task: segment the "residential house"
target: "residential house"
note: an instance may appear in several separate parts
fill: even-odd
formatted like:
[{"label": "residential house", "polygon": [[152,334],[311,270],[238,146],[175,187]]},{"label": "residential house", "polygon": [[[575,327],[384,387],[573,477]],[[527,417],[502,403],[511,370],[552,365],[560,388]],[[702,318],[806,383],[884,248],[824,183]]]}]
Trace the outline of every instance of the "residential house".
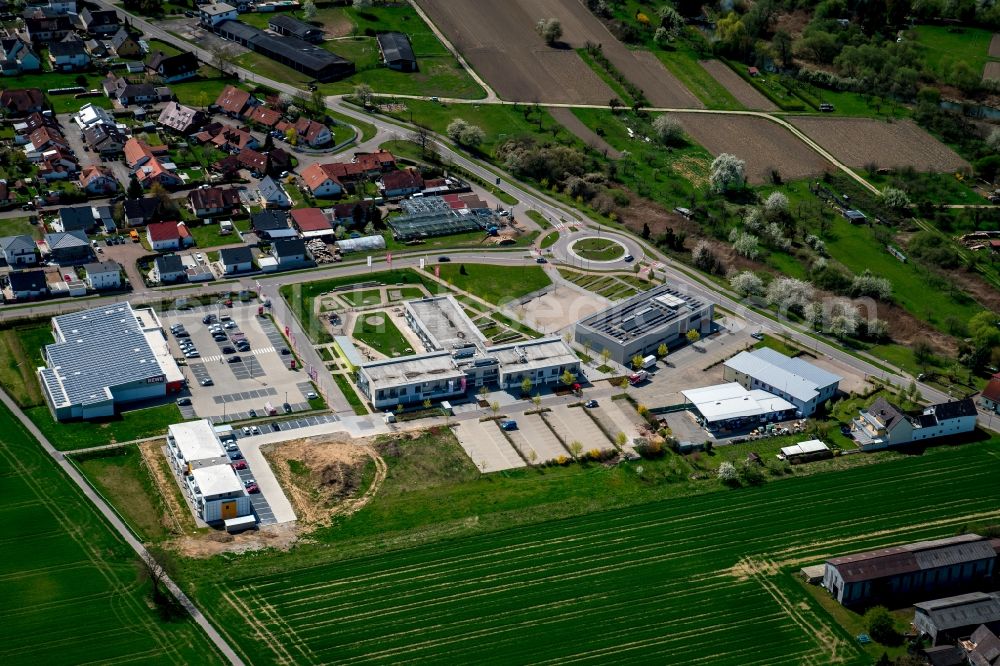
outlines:
[{"label": "residential house", "polygon": [[76,231],[60,232],[45,234],[43,239],[51,260],[59,264],[66,264],[83,263],[91,259],[93,252],[89,241],[85,232],[76,229]]},{"label": "residential house", "polygon": [[26,89],[9,89],[0,91],[0,107],[6,116],[18,117],[25,116],[29,114],[43,111],[45,107],[45,99],[41,90],[37,88],[28,88]]},{"label": "residential house", "polygon": [[206,218],[231,214],[241,206],[240,192],[233,188],[209,187],[201,187],[188,192],[188,206],[197,217]]},{"label": "residential house", "polygon": [[375,178],[381,173],[387,173],[398,169],[394,155],[389,151],[381,149],[377,151],[369,153],[355,153],[353,163],[363,170],[368,177]]},{"label": "residential house", "polygon": [[37,13],[23,19],[24,29],[33,45],[50,45],[61,41],[74,31],[73,22],[69,16],[64,15],[46,16]]},{"label": "residential house", "polygon": [[323,124],[302,116],[294,123],[297,139],[302,142],[311,147],[317,147],[324,146],[330,143],[332,139],[332,135],[328,127]]},{"label": "residential house", "polygon": [[114,35],[120,28],[119,18],[116,11],[112,10],[92,10],[85,8],[79,15],[79,26],[88,33],[95,36],[104,37]]},{"label": "residential house", "polygon": [[143,50],[138,42],[125,27],[121,27],[111,38],[110,45],[119,59],[137,58],[143,56]]},{"label": "residential house", "polygon": [[271,173],[280,173],[292,169],[292,159],[290,154],[282,148],[274,148],[267,153]]},{"label": "residential house", "polygon": [[972,398],[927,406],[920,414],[910,416],[881,396],[866,409],[860,410],[859,417],[853,420],[850,427],[850,433],[863,451],[877,450],[930,439],[972,432],[975,428],[978,413]]},{"label": "residential house", "polygon": [[0,179],[0,208],[11,206],[16,204],[17,199],[15,193],[9,187],[5,179]]},{"label": "residential house", "polygon": [[259,238],[272,240],[297,237],[297,232],[288,225],[288,214],[283,211],[277,210],[264,210],[251,215],[252,229]]},{"label": "residential house", "polygon": [[193,244],[193,239],[185,224],[171,221],[149,223],[146,228],[147,240],[152,250],[159,251],[179,250]]},{"label": "residential house", "polygon": [[118,191],[119,187],[119,183],[114,177],[110,169],[102,166],[94,165],[89,165],[82,169],[79,181],[79,185],[83,190],[92,195],[111,195]]},{"label": "residential house", "polygon": [[267,176],[259,182],[257,192],[260,203],[264,208],[291,208],[291,199],[280,183],[271,177]]},{"label": "residential house", "polygon": [[423,190],[424,182],[419,170],[412,168],[407,169],[394,171],[384,174],[378,184],[380,191],[385,198],[401,198]]},{"label": "residential house", "polygon": [[823,585],[838,602],[847,607],[864,607],[881,604],[895,608],[917,599],[923,599],[943,593],[958,593],[978,589],[990,583],[997,568],[999,541],[975,534],[965,534],[942,539],[919,542],[831,558],[826,561],[824,567]]},{"label": "residential house", "polygon": [[195,135],[196,139],[204,143],[210,143],[221,150],[234,154],[246,148],[255,149],[259,147],[259,141],[247,130],[219,123],[212,123]]},{"label": "residential house", "polygon": [[979,398],[979,403],[982,408],[996,413],[1000,413],[1000,376],[995,375],[987,384],[982,391]]},{"label": "residential house", "polygon": [[76,0],[29,0],[25,5],[25,11],[28,15],[32,15],[37,12],[49,16],[74,14],[78,13]]},{"label": "residential house", "polygon": [[990,632],[1000,631],[1000,592],[989,593],[977,591],[968,593],[914,604],[915,610],[913,624],[922,637],[927,637],[932,645],[953,643],[970,638],[982,625]]},{"label": "residential house", "polygon": [[30,160],[36,162],[42,159],[41,154],[47,150],[58,149],[68,152],[70,147],[64,136],[57,128],[49,126],[43,126],[37,128],[28,135],[28,143],[25,144],[25,152]]},{"label": "residential house", "polygon": [[28,300],[40,297],[48,293],[48,288],[44,270],[22,270],[10,272],[7,276],[7,286],[12,300]]},{"label": "residential house", "polygon": [[128,136],[114,125],[97,124],[83,131],[84,140],[92,152],[106,156],[121,154],[127,141],[129,140]]},{"label": "residential house", "polygon": [[41,68],[41,61],[28,43],[18,37],[0,38],[0,74],[7,76],[12,76],[23,73],[38,72]]},{"label": "residential house", "polygon": [[158,159],[153,159],[135,170],[135,175],[141,186],[145,189],[151,188],[154,184],[158,184],[167,189],[177,188],[183,186],[183,180],[175,171],[172,163],[165,163]]},{"label": "residential house", "polygon": [[388,68],[404,72],[412,72],[417,71],[417,62],[409,39],[405,34],[397,32],[379,33],[376,38],[383,62]]},{"label": "residential house", "polygon": [[64,232],[81,231],[87,233],[93,230],[96,224],[93,210],[91,206],[77,206],[75,207],[63,207],[59,209],[59,219],[51,224],[56,231]]},{"label": "residential house", "polygon": [[200,5],[199,9],[200,21],[201,25],[207,28],[213,28],[224,21],[231,20],[235,21],[238,17],[238,11],[236,7],[226,3],[220,2],[211,3]]},{"label": "residential house", "polygon": [[85,273],[85,281],[90,288],[95,290],[110,289],[118,289],[122,287],[121,274],[121,267],[116,261],[106,261],[85,264],[83,268]]},{"label": "residential house", "polygon": [[257,176],[263,175],[269,173],[269,161],[267,155],[261,153],[248,147],[239,152],[239,154],[235,156],[238,163],[244,168],[248,169],[253,174]]},{"label": "residential house", "polygon": [[248,107],[256,105],[250,93],[231,85],[227,85],[222,91],[214,104],[223,112],[233,117],[240,117]]},{"label": "residential house", "polygon": [[139,199],[128,199],[123,202],[123,210],[126,226],[131,227],[144,226],[156,221],[160,216],[161,203],[158,197],[144,197]]},{"label": "residential house", "polygon": [[13,128],[16,134],[15,141],[18,145],[23,145],[28,142],[30,134],[41,127],[46,127],[59,131],[59,125],[57,119],[52,113],[47,111],[43,113],[35,112],[22,119],[13,122]]},{"label": "residential house", "polygon": [[124,147],[125,161],[128,166],[134,170],[154,160],[166,157],[169,151],[168,147],[163,145],[157,146],[150,146],[142,140],[133,137],[128,139]]},{"label": "residential house", "polygon": [[312,238],[328,236],[333,234],[333,228],[330,221],[321,209],[317,208],[300,208],[291,211],[291,217],[293,226],[299,231],[303,238]]},{"label": "residential house", "polygon": [[38,258],[37,245],[31,236],[25,235],[0,237],[0,253],[9,267],[14,267],[31,266],[37,264]]},{"label": "residential house", "polygon": [[146,66],[148,70],[158,75],[164,82],[171,83],[189,79],[198,75],[199,62],[195,54],[188,52],[172,55],[168,55],[158,50],[150,58]]},{"label": "residential house", "polygon": [[297,19],[287,14],[278,14],[268,20],[268,26],[270,30],[280,35],[294,37],[310,43],[320,43],[324,41],[324,34],[323,30],[303,21]]},{"label": "residential house", "polygon": [[48,43],[48,56],[53,71],[61,71],[66,72],[77,71],[87,68],[91,61],[83,42],[78,40],[64,41]]},{"label": "residential house", "polygon": [[334,205],[331,210],[332,220],[333,226],[343,226],[348,227],[354,225],[359,226],[363,226],[369,217],[369,212],[373,205],[371,201],[363,200],[365,201],[350,202]]},{"label": "residential house", "polygon": [[288,238],[274,241],[271,248],[271,253],[277,262],[280,268],[293,268],[301,266],[306,263],[307,257],[305,245],[305,241],[300,238]]},{"label": "residential house", "polygon": [[253,270],[252,250],[247,246],[240,246],[238,247],[220,249],[220,262],[224,269],[224,273],[229,275]]},{"label": "residential house", "polygon": [[169,99],[172,94],[168,88],[155,86],[148,83],[132,83],[123,77],[116,77],[110,74],[102,83],[106,96],[117,101],[124,106],[129,106],[135,104],[150,104]]},{"label": "residential house", "polygon": [[47,181],[68,180],[80,169],[75,157],[64,148],[52,148],[41,152],[37,157],[32,159],[38,166],[38,176]]},{"label": "residential house", "polygon": [[155,282],[164,283],[176,282],[182,279],[186,276],[186,270],[180,256],[172,254],[157,256],[154,261],[153,274],[153,278]]},{"label": "residential house", "polygon": [[255,107],[250,107],[243,116],[247,122],[263,126],[271,130],[275,128],[282,121],[282,117],[279,112],[265,106],[257,106]]},{"label": "residential house", "polygon": [[158,119],[158,124],[179,134],[188,135],[199,127],[203,121],[203,117],[201,112],[193,108],[182,105],[175,101],[171,101],[165,105]]},{"label": "residential house", "polygon": [[110,112],[92,103],[89,103],[82,106],[77,113],[73,114],[73,122],[83,130],[100,125],[105,125],[111,127],[115,127],[116,123]]},{"label": "residential house", "polygon": [[87,53],[92,59],[96,59],[106,57],[109,55],[109,51],[104,42],[92,38],[84,41],[84,47]]},{"label": "residential house", "polygon": [[340,179],[328,169],[332,165],[313,163],[303,170],[301,176],[302,185],[315,197],[324,198],[339,196],[345,191]]},{"label": "residential house", "polygon": [[117,232],[117,224],[114,218],[114,210],[112,206],[108,205],[96,205],[92,207],[95,219],[98,225],[98,229],[107,233],[113,233]]}]

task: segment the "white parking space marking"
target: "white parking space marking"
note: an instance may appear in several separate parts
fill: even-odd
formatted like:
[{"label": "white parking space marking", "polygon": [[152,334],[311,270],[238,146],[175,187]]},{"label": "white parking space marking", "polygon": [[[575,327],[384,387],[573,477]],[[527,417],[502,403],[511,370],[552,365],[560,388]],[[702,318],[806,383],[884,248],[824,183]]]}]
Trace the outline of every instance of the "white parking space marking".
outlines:
[{"label": "white parking space marking", "polygon": [[484,472],[492,472],[526,466],[524,462],[504,436],[495,422],[490,421],[482,423],[476,420],[462,421],[455,430],[456,435],[461,445],[475,465]]},{"label": "white parking space marking", "polygon": [[594,449],[604,450],[613,448],[612,444],[596,424],[586,414],[582,413],[583,407],[569,407],[565,405],[554,406],[549,414],[550,421],[563,436],[567,442],[580,441],[585,452]]},{"label": "white parking space marking", "polygon": [[524,414],[518,417],[518,430],[510,432],[511,439],[519,446],[526,455],[532,450],[536,453],[535,463],[541,463],[556,459],[561,456],[569,458],[569,454],[539,415],[530,415]]}]

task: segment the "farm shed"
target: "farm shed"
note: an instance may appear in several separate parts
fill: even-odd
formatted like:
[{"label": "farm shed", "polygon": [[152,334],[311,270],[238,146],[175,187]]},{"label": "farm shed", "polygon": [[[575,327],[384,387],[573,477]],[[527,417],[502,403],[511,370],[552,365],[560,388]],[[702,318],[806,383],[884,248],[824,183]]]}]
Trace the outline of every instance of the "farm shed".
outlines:
[{"label": "farm shed", "polygon": [[782,447],[777,455],[778,459],[787,461],[792,464],[808,462],[814,460],[829,458],[834,455],[827,445],[819,440],[809,440],[792,446]]},{"label": "farm shed", "polygon": [[377,40],[384,64],[391,69],[406,72],[417,71],[417,62],[408,37],[404,34],[397,32],[389,32],[377,35]]}]

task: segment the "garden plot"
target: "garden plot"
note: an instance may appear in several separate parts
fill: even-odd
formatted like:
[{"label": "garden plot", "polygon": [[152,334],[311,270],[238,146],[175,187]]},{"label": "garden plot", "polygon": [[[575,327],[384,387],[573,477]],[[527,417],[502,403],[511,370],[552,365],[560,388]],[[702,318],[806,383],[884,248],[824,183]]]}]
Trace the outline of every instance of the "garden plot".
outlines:
[{"label": "garden plot", "polygon": [[564,457],[568,458],[569,454],[552,431],[545,423],[540,415],[534,414],[524,414],[518,417],[518,430],[510,433],[511,438],[527,456],[530,451],[534,451],[537,457],[534,462],[539,464]]},{"label": "garden plot", "polygon": [[787,119],[840,161],[853,168],[863,168],[872,165],[882,168],[896,168],[911,167],[919,171],[948,172],[970,167],[968,163],[950,148],[937,140],[910,120],[898,120],[890,122],[865,118],[844,118],[801,116]]},{"label": "garden plot", "polygon": [[502,432],[494,421],[480,422],[476,420],[468,420],[460,423],[455,429],[455,433],[463,449],[477,467],[484,472],[493,472],[525,466],[525,462],[507,440]]},{"label": "garden plot", "polygon": [[778,107],[761,93],[720,60],[704,60],[698,62],[710,75],[730,92],[738,101],[749,109],[765,111],[779,111]]}]

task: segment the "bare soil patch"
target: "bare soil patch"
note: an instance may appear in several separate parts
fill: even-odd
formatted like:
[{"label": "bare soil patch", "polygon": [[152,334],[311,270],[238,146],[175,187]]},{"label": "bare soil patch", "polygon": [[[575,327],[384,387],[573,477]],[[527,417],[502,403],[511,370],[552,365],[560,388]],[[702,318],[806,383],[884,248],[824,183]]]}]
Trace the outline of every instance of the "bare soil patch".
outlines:
[{"label": "bare soil patch", "polygon": [[323,21],[322,26],[327,38],[345,37],[352,33],[354,26],[348,17],[343,14],[339,14],[334,18]]},{"label": "bare soil patch", "polygon": [[714,155],[722,153],[731,153],[746,161],[746,171],[749,182],[753,184],[761,184],[769,181],[771,169],[776,169],[784,180],[790,180],[818,175],[834,168],[831,164],[786,129],[764,118],[752,116],[728,116],[709,114],[678,114],[678,118],[689,135]]},{"label": "bare soil patch", "polygon": [[795,39],[801,36],[811,19],[811,13],[805,10],[798,10],[788,13],[780,13],[777,17],[774,27],[774,31],[782,30],[786,32]]},{"label": "bare soil patch", "polygon": [[1000,58],[1000,34],[994,34],[992,37],[989,48],[988,53],[990,57]]},{"label": "bare soil patch", "polygon": [[909,120],[889,122],[865,118],[791,117],[790,121],[840,161],[853,168],[861,168],[873,163],[881,168],[900,168],[908,166],[920,171],[945,172],[966,168],[970,165],[950,148],[940,142]]},{"label": "bare soil patch", "polygon": [[587,145],[599,152],[604,154],[613,159],[621,158],[621,152],[615,149],[573,114],[571,109],[563,107],[549,107],[549,113],[554,119],[579,138]]},{"label": "bare soil patch", "polygon": [[700,65],[717,81],[722,85],[742,104],[751,110],[772,111],[777,111],[779,107],[744,80],[722,61],[718,60],[709,60],[707,61],[699,61]]},{"label": "bare soil patch", "polygon": [[[548,47],[532,28],[540,18],[552,16],[543,12],[527,0],[515,0],[499,3],[476,0],[418,0],[421,7],[477,71],[496,91],[498,95],[507,100],[531,102],[606,104],[615,94],[571,49]],[[573,27],[564,21],[565,40],[572,39]]]},{"label": "bare soil patch", "polygon": [[[983,80],[987,80],[1000,81],[1000,62],[987,62],[984,67]],[[996,36],[994,36],[994,41],[996,40]]]},{"label": "bare soil patch", "polygon": [[213,531],[203,535],[183,537],[169,542],[168,546],[183,556],[193,558],[207,558],[224,553],[238,553],[258,551],[268,549],[288,550],[298,540],[299,532],[296,523],[284,523],[232,535],[223,531]]}]

